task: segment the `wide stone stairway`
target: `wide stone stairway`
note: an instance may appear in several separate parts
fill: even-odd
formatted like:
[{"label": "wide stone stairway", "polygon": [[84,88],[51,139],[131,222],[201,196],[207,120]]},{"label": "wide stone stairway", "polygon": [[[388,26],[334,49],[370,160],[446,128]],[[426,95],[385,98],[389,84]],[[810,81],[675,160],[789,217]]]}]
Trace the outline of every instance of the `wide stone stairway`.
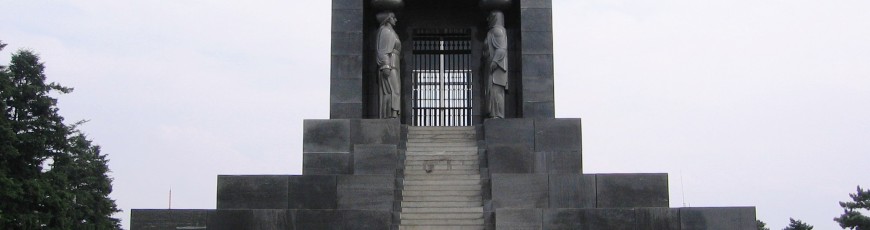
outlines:
[{"label": "wide stone stairway", "polygon": [[484,229],[484,225],[477,143],[474,127],[409,127],[405,165],[399,229],[409,230],[426,229]]}]

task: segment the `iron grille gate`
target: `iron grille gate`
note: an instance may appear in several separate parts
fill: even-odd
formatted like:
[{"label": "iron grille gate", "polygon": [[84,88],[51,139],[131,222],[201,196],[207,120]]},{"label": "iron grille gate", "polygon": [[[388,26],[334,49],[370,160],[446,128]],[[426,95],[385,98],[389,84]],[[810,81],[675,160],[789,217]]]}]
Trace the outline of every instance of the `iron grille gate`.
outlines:
[{"label": "iron grille gate", "polygon": [[412,114],[414,126],[472,126],[472,57],[471,29],[414,29],[413,34],[412,60],[413,102]]}]

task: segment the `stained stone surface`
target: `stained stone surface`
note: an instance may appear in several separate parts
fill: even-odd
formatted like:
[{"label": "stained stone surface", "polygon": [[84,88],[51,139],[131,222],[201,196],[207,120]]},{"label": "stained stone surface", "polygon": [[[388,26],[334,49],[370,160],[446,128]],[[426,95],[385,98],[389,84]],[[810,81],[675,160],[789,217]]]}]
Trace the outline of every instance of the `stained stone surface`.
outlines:
[{"label": "stained stone surface", "polygon": [[548,174],[491,174],[492,198],[492,207],[497,209],[502,208],[545,208],[549,205],[548,182]]},{"label": "stained stone surface", "polygon": [[551,152],[542,152],[546,157],[546,162],[547,172],[553,174],[578,174],[582,173],[582,153],[579,151],[555,151]]},{"label": "stained stone surface", "polygon": [[543,213],[542,209],[512,209],[505,208],[497,210],[495,214],[495,228],[501,230],[526,230],[543,229]]},{"label": "stained stone surface", "polygon": [[667,174],[661,173],[655,174],[596,174],[597,192],[597,207],[602,208],[637,207],[668,207],[669,203],[668,183]]},{"label": "stained stone surface", "polygon": [[210,216],[207,229],[212,230],[232,230],[241,229],[262,230],[295,229],[293,224],[294,220],[294,214],[292,210],[275,210],[269,209],[267,210],[220,210],[216,211]]},{"label": "stained stone surface", "polygon": [[311,119],[303,121],[303,153],[349,153],[351,149],[350,139],[350,120],[343,119],[323,120],[314,120]]},{"label": "stained stone surface", "polygon": [[355,119],[350,121],[351,129],[351,144],[389,144],[396,145],[400,144],[401,126],[399,119]]},{"label": "stained stone surface", "polygon": [[331,175],[297,175],[288,177],[289,184],[288,189],[288,209],[333,209],[337,208],[337,176]]},{"label": "stained stone surface", "polygon": [[549,208],[596,208],[596,175],[570,174],[549,174]]},{"label": "stained stone surface", "polygon": [[353,155],[350,153],[303,153],[303,175],[326,175],[349,174],[353,174]]},{"label": "stained stone surface", "polygon": [[708,207],[694,207],[692,208],[680,208],[681,226],[682,230],[752,230],[756,229],[755,223],[756,219],[755,207],[728,207],[724,208]]},{"label": "stained stone surface", "polygon": [[133,209],[131,212],[131,229],[138,230],[152,230],[175,229],[193,229],[205,227],[207,224],[209,213],[214,212],[211,210],[192,210],[174,209],[170,210],[164,209]]},{"label": "stained stone surface", "polygon": [[543,215],[544,229],[575,230],[634,230],[636,225],[635,220],[635,211],[632,209],[545,209]]},{"label": "stained stone surface", "polygon": [[636,216],[637,230],[680,230],[680,210],[675,208],[637,208],[635,210]]},{"label": "stained stone surface", "polygon": [[487,145],[508,144],[519,144],[524,146],[531,150],[535,148],[535,126],[533,119],[521,119],[487,119],[484,126],[485,140]]},{"label": "stained stone surface", "polygon": [[492,144],[487,146],[488,166],[490,173],[533,173],[535,166],[535,156],[529,149],[522,145],[516,144]]},{"label": "stained stone surface", "polygon": [[365,144],[363,145],[354,145],[354,151],[353,155],[354,161],[354,175],[395,175],[398,163],[398,155],[396,145],[384,144]]},{"label": "stained stone surface", "polygon": [[535,151],[581,151],[581,123],[580,119],[559,118],[560,119],[539,119],[535,121]]},{"label": "stained stone surface", "polygon": [[288,204],[288,176],[278,175],[245,175],[239,176],[219,175],[217,185],[217,209],[286,209]]},{"label": "stained stone surface", "polygon": [[343,175],[338,177],[338,209],[351,209],[368,210],[391,211],[393,208],[393,204],[395,196],[395,177],[391,175]]}]

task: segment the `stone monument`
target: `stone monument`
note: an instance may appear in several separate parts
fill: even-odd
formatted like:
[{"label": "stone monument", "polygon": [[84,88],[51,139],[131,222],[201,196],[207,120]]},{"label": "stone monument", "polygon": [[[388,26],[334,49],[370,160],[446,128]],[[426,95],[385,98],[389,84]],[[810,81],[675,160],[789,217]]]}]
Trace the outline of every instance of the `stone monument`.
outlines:
[{"label": "stone monument", "polygon": [[[585,174],[582,170],[581,120],[577,118],[554,118],[552,10],[550,0],[333,0],[329,119],[303,121],[303,175],[218,175],[217,208],[212,210],[134,209],[131,213],[131,229],[506,229],[650,229],[673,230],[715,229],[755,229],[755,207],[669,207],[668,174],[656,173]],[[507,94],[491,93],[502,85]],[[489,109],[496,103],[502,108]]]}]

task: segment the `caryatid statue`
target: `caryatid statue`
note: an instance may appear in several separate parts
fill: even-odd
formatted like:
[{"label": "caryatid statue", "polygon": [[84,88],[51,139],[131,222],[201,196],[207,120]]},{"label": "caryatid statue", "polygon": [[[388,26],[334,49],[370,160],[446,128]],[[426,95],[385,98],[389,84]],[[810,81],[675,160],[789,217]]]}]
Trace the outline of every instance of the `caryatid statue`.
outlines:
[{"label": "caryatid statue", "polygon": [[375,15],[380,25],[377,35],[377,55],[379,94],[380,99],[379,118],[399,118],[400,110],[401,105],[400,100],[400,64],[401,42],[393,27],[397,24],[394,13],[387,11]]},{"label": "caryatid statue", "polygon": [[508,89],[508,79],[507,40],[506,31],[504,25],[504,17],[501,11],[495,10],[488,16],[488,21],[490,27],[485,40],[485,48],[483,52],[484,60],[484,69],[486,80],[484,88],[487,99],[487,113],[489,118],[505,118],[505,93]]}]

